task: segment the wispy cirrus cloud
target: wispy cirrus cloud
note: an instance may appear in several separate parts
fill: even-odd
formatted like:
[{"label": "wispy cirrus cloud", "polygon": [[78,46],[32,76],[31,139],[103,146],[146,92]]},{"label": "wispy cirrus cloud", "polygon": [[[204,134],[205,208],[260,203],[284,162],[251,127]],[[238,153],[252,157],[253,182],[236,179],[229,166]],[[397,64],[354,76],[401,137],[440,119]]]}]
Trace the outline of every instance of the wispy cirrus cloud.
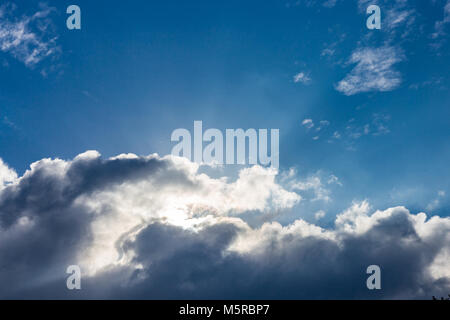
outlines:
[{"label": "wispy cirrus cloud", "polygon": [[17,9],[14,4],[6,4],[0,7],[0,50],[11,55],[11,56],[25,64],[28,67],[33,67],[47,57],[52,56],[58,53],[60,48],[56,43],[57,37],[54,33],[50,16],[55,9],[42,5],[40,9],[31,16],[23,15],[20,17],[13,16]]},{"label": "wispy cirrus cloud", "polygon": [[[368,6],[373,4],[378,5],[382,8],[382,30],[392,33],[397,29],[401,27],[410,27],[415,21],[416,15],[416,11],[411,5],[408,1],[402,0],[359,0],[358,5],[360,12],[365,12]],[[407,32],[406,30],[403,31]]]},{"label": "wispy cirrus cloud", "polygon": [[18,177],[16,172],[10,168],[9,168],[7,164],[6,165],[0,157],[0,191],[7,186],[15,181]]},{"label": "wispy cirrus cloud", "polygon": [[305,128],[310,129],[314,127],[314,123],[312,119],[304,119],[302,122],[302,124]]},{"label": "wispy cirrus cloud", "polygon": [[340,124],[332,123],[326,120],[320,120],[317,125],[313,119],[305,119],[302,123],[310,137],[314,140],[317,141],[323,138],[328,143],[333,143],[339,141],[345,146],[347,150],[355,151],[357,146],[357,141],[364,137],[370,136],[377,137],[386,135],[390,133],[389,123],[391,119],[391,115],[386,113],[378,112],[380,113],[373,113],[369,118],[363,119],[359,119],[351,118],[346,121],[344,125]]},{"label": "wispy cirrus cloud", "polygon": [[435,25],[435,31],[432,35],[432,38],[436,39],[444,35],[445,33],[444,29],[446,24],[450,23],[450,0],[447,0],[447,1],[444,7],[443,19],[436,22]]},{"label": "wispy cirrus cloud", "polygon": [[332,8],[337,4],[338,0],[326,0],[322,5],[327,8]]},{"label": "wispy cirrus cloud", "polygon": [[286,5],[287,8],[300,6],[302,5],[308,7],[313,7],[320,3],[322,4],[320,5],[326,8],[334,8],[339,0],[327,0],[323,1],[309,0],[298,0],[296,1],[288,2]]},{"label": "wispy cirrus cloud", "polygon": [[310,84],[309,83],[311,82],[311,78],[307,75],[308,74],[304,72],[300,72],[293,76],[294,83]]},{"label": "wispy cirrus cloud", "polygon": [[394,65],[404,60],[403,55],[399,49],[391,46],[384,46],[386,47],[376,48],[367,47],[358,49],[353,52],[348,64],[357,64],[348,75],[335,86],[336,90],[348,96],[364,92],[385,91],[392,91],[400,85],[401,81],[401,74],[394,69]]}]

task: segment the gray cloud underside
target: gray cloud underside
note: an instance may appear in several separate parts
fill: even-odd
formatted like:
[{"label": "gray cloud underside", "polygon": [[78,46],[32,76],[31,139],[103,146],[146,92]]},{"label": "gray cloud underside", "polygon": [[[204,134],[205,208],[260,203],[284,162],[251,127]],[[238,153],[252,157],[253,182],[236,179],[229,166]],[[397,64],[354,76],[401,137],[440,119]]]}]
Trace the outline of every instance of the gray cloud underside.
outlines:
[{"label": "gray cloud underside", "polygon": [[[216,183],[197,173],[193,164],[168,157],[124,157],[104,160],[94,153],[67,162],[60,160],[44,160],[36,164],[22,177],[0,190],[0,298],[214,298],[256,298],[260,299],[301,298],[315,299],[346,298],[367,299],[429,298],[433,295],[446,295],[450,288],[450,280],[445,270],[448,265],[450,219],[435,217],[426,221],[424,215],[412,215],[403,207],[393,208],[367,215],[367,204],[355,205],[338,217],[334,230],[325,230],[300,220],[284,228],[277,223],[268,223],[259,228],[251,228],[241,219],[227,215],[222,209],[202,211],[198,214],[210,217],[191,228],[171,223],[169,218],[151,212],[130,229],[105,238],[104,234],[115,233],[114,223],[121,224],[138,207],[143,194],[158,203],[170,193],[176,193],[177,197],[190,196],[208,184]],[[93,264],[100,250],[92,257],[85,254],[99,239],[111,239],[118,254],[82,278],[82,291],[66,290],[65,271],[68,265],[79,263],[84,271]],[[369,291],[366,287],[366,267],[372,264],[380,265],[382,270],[382,291]],[[124,216],[116,214],[121,210],[106,195],[134,197],[129,188],[145,192],[134,198],[132,207],[126,207]],[[97,225],[95,221],[110,221],[105,230]]]}]

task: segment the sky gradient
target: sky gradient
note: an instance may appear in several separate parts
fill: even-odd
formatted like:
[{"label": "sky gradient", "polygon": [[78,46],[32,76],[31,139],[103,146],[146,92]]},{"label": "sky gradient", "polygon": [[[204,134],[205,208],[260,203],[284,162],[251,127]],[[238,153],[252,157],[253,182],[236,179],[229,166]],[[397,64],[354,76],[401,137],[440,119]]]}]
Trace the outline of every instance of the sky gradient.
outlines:
[{"label": "sky gradient", "polygon": [[[0,5],[0,231],[6,239],[23,238],[23,252],[32,239],[48,243],[40,234],[19,236],[21,228],[42,228],[58,239],[71,222],[77,228],[58,244],[74,244],[74,256],[56,250],[51,257],[30,256],[16,272],[9,268],[18,263],[9,246],[0,244],[0,263],[5,264],[3,279],[24,276],[29,261],[40,261],[52,267],[41,272],[30,287],[19,288],[11,295],[34,297],[41,284],[48,297],[107,297],[107,279],[118,273],[127,286],[123,291],[120,283],[111,284],[117,297],[184,297],[195,292],[195,297],[232,297],[238,284],[221,287],[208,274],[214,270],[224,279],[232,279],[228,267],[244,279],[255,270],[278,281],[266,282],[253,278],[242,290],[242,297],[258,297],[259,288],[273,288],[273,298],[424,298],[450,289],[449,257],[450,205],[450,77],[450,2],[446,0],[270,1],[76,1],[81,10],[81,30],[66,29],[68,1],[19,1]],[[212,168],[168,157],[174,144],[169,140],[174,129],[185,128],[192,131],[195,120],[202,120],[204,129],[267,128],[280,129],[280,170],[236,165]],[[397,247],[411,266],[405,272],[403,263],[393,256],[395,248],[374,255],[391,270],[392,287],[372,295],[354,284],[367,275],[343,269],[349,264],[358,270],[375,258],[361,251],[362,245],[377,249],[387,244]],[[94,265],[88,272],[92,290],[76,296],[58,288],[58,276],[64,277],[65,265],[74,264],[79,258],[83,266]],[[186,258],[188,264],[196,259],[184,257],[184,251],[206,263],[202,268],[194,264],[192,273],[172,278],[164,266]],[[307,281],[310,265],[321,265],[330,278],[309,291],[311,296],[295,290]],[[368,30],[366,24],[368,4],[378,4],[381,9],[381,30]],[[280,244],[279,253],[270,252],[262,234],[265,227]],[[131,271],[153,265],[158,281]],[[272,258],[280,263],[285,249],[284,274],[276,274],[277,266],[261,262]],[[298,234],[298,241],[284,248],[281,237]],[[158,254],[144,244],[153,241],[163,244]],[[115,235],[110,237],[99,226],[104,219]],[[168,281],[166,290],[159,295],[155,291],[163,281]],[[217,252],[231,251],[232,255],[221,261]],[[350,283],[341,293],[327,290]],[[417,239],[416,246],[408,247],[405,238]],[[59,211],[67,213],[67,221],[52,213]],[[316,258],[307,257],[310,250],[321,252]],[[108,248],[120,242],[123,252]],[[101,261],[89,261],[95,254],[102,256]],[[404,271],[404,282],[394,279]],[[343,252],[331,254],[340,244]],[[207,263],[219,258],[219,266]],[[207,270],[204,277],[198,275],[199,270]],[[421,220],[425,212],[430,223]],[[161,185],[160,193],[151,183]],[[130,204],[117,200],[134,199]],[[294,277],[296,267],[302,275]],[[9,296],[0,289],[0,297]],[[299,266],[302,257],[308,261]],[[80,238],[76,245],[69,241]]]}]

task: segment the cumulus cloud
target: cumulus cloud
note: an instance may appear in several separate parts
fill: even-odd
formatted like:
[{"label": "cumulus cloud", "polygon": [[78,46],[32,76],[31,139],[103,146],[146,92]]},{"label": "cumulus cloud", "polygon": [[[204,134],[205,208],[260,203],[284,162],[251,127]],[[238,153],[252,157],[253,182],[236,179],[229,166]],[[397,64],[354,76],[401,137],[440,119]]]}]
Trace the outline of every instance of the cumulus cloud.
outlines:
[{"label": "cumulus cloud", "polygon": [[52,23],[49,17],[54,9],[42,5],[40,10],[30,16],[24,15],[19,18],[13,16],[17,9],[14,4],[5,4],[0,7],[0,50],[9,54],[29,67],[34,66],[47,57],[54,55],[60,50],[56,43],[57,37],[53,34],[52,27]]},{"label": "cumulus cloud", "polygon": [[13,169],[9,168],[7,164],[6,165],[0,157],[0,190],[1,190],[9,184],[13,183],[17,178],[17,174]]},{"label": "cumulus cloud", "polygon": [[6,187],[0,195],[0,225],[7,230],[14,228],[22,220],[34,224],[38,218],[52,219],[54,215],[62,219],[64,211],[83,212],[76,215],[77,219],[87,220],[96,217],[88,226],[94,230],[93,241],[80,259],[89,261],[89,272],[95,272],[118,256],[115,245],[118,236],[153,219],[163,220],[176,225],[183,225],[200,221],[207,216],[226,215],[234,215],[250,211],[275,211],[290,208],[302,199],[297,193],[288,191],[275,182],[277,170],[255,167],[243,169],[236,180],[230,182],[225,178],[213,179],[206,175],[198,173],[198,165],[182,158],[160,158],[155,155],[140,158],[134,155],[123,155],[106,160],[101,159],[97,152],[90,151],[76,157],[73,161],[44,159],[32,164],[29,170],[14,183]]},{"label": "cumulus cloud", "polygon": [[387,46],[379,48],[373,48],[367,47],[358,49],[353,52],[349,62],[351,64],[356,64],[352,71],[342,80],[336,86],[337,90],[349,96],[364,92],[379,91],[389,91],[393,90],[399,86],[401,82],[401,74],[392,67],[403,60],[403,56],[396,47]]},{"label": "cumulus cloud", "polygon": [[327,187],[327,185],[334,184],[340,184],[340,183],[337,177],[333,175],[329,176],[327,182],[323,182],[323,178],[321,178],[320,173],[309,177],[303,181],[299,180],[291,181],[290,186],[293,190],[306,191],[312,191],[312,201],[318,201],[318,200],[322,201],[327,202],[331,201],[331,191]]},{"label": "cumulus cloud", "polygon": [[[0,298],[283,298],[428,298],[432,295],[444,295],[450,287],[448,262],[450,238],[450,218],[433,217],[428,219],[424,213],[412,214],[405,208],[399,207],[373,212],[368,202],[356,203],[337,217],[334,228],[325,229],[300,219],[286,226],[274,221],[253,228],[238,215],[246,211],[262,212],[291,208],[302,199],[298,194],[288,190],[277,181],[275,170],[258,167],[244,169],[236,180],[213,178],[199,171],[198,165],[182,158],[152,156],[142,157],[130,154],[103,160],[97,152],[92,151],[80,155],[72,160],[44,159],[33,164],[22,177],[8,177],[10,181],[0,192]],[[365,269],[373,263],[382,267],[383,290],[378,292],[367,291]],[[70,291],[65,288],[65,269],[72,264],[80,264],[82,272],[82,291]]]}]

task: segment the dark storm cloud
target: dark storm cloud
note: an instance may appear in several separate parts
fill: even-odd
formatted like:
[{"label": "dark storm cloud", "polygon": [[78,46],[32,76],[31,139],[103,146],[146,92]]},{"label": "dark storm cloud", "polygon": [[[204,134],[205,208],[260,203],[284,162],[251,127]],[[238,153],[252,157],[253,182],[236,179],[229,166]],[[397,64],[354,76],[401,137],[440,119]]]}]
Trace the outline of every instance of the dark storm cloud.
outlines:
[{"label": "dark storm cloud", "polygon": [[[0,292],[0,298],[128,298],[151,299],[155,298],[252,299],[352,299],[429,298],[433,295],[446,295],[450,287],[449,277],[433,277],[428,270],[442,250],[449,250],[448,238],[450,227],[446,218],[418,226],[417,219],[404,208],[394,208],[377,218],[365,215],[355,217],[353,212],[336,222],[336,229],[315,233],[310,230],[318,227],[304,223],[290,229],[275,225],[263,230],[253,229],[238,218],[212,220],[196,231],[169,224],[163,220],[144,225],[135,237],[122,235],[119,247],[123,255],[132,254],[133,259],[126,264],[113,264],[90,275],[83,274],[81,291],[68,291],[65,285],[65,271],[68,265],[76,264],[79,255],[91,245],[93,238],[92,223],[96,218],[87,206],[75,200],[86,193],[95,198],[97,192],[125,183],[135,185],[139,181],[146,180],[157,186],[171,184],[183,188],[199,187],[190,179],[186,168],[179,168],[171,159],[151,158],[124,158],[103,160],[95,156],[77,158],[71,162],[43,162],[37,165],[20,180],[0,191]],[[369,291],[366,286],[366,267],[373,264],[380,265],[382,272],[382,291]],[[344,231],[343,224],[348,222],[355,227],[362,216],[367,229],[357,231]],[[245,245],[256,242],[257,248],[237,250],[232,248],[241,236]]]},{"label": "dark storm cloud", "polygon": [[[362,235],[349,235],[343,241],[341,247],[331,240],[312,237],[305,238],[286,236],[266,247],[263,253],[255,256],[235,253],[225,253],[228,247],[239,232],[239,228],[232,224],[218,224],[195,233],[176,227],[159,224],[151,225],[141,232],[137,240],[129,244],[137,253],[136,261],[145,267],[134,274],[135,279],[140,278],[133,286],[117,291],[119,297],[147,298],[216,299],[312,299],[430,298],[432,294],[445,295],[450,283],[447,279],[433,280],[425,271],[434,259],[442,244],[431,246],[422,242],[415,232],[413,226],[404,213],[399,213],[386,219]],[[369,291],[366,286],[366,267],[373,264],[381,265],[382,273],[382,291]]]},{"label": "dark storm cloud", "polygon": [[[32,171],[24,175],[18,184],[7,186],[0,194],[0,279],[0,298],[9,296],[20,297],[20,292],[39,287],[56,279],[60,282],[59,288],[65,288],[65,282],[61,282],[61,277],[65,277],[65,269],[76,260],[76,254],[91,242],[91,231],[92,213],[81,204],[74,204],[74,200],[81,195],[90,193],[119,184],[148,178],[149,176],[158,177],[160,171],[166,172],[169,181],[182,182],[183,174],[174,168],[169,169],[169,162],[155,158],[115,159],[104,160],[97,157],[74,159],[63,174],[54,174],[59,168],[45,164],[34,167]],[[39,297],[43,294],[39,290],[34,297]]]},{"label": "dark storm cloud", "polygon": [[156,158],[110,159],[106,160],[97,157],[93,158],[80,158],[70,163],[68,169],[62,175],[50,174],[46,166],[40,166],[33,170],[31,174],[25,175],[18,185],[6,188],[0,196],[0,225],[7,227],[11,226],[23,213],[29,210],[40,216],[50,214],[55,211],[61,211],[70,206],[75,199],[83,194],[88,194],[118,184],[146,178],[150,176],[158,176],[158,172],[164,171],[167,181],[180,182],[185,182],[183,173],[168,167],[169,163]]}]

